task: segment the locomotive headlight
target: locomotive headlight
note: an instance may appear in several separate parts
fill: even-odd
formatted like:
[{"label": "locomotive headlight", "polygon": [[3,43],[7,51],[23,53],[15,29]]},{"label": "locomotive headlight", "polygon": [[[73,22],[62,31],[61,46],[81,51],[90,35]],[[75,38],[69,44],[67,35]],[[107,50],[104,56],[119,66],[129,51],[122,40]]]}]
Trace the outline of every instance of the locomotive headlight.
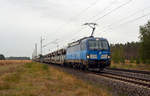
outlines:
[{"label": "locomotive headlight", "polygon": [[97,59],[97,55],[95,54],[89,54],[91,55],[87,55],[87,59]]},{"label": "locomotive headlight", "polygon": [[91,58],[89,57],[91,56],[87,55],[87,59]]},{"label": "locomotive headlight", "polygon": [[108,55],[108,57],[106,58],[110,59],[112,57]]}]

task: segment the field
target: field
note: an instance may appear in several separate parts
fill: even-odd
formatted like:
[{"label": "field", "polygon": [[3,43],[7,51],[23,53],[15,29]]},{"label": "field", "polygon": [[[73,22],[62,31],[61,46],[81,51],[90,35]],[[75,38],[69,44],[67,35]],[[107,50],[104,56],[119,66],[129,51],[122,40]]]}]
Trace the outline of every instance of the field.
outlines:
[{"label": "field", "polygon": [[125,69],[138,70],[150,71],[150,64],[142,64],[130,63],[130,62],[126,60],[124,64],[122,63],[117,63],[111,62],[111,68],[121,68]]},{"label": "field", "polygon": [[0,61],[0,96],[111,96],[111,95],[107,90],[83,81],[78,79],[75,77],[58,69],[51,67],[45,64],[36,63],[31,61]]}]

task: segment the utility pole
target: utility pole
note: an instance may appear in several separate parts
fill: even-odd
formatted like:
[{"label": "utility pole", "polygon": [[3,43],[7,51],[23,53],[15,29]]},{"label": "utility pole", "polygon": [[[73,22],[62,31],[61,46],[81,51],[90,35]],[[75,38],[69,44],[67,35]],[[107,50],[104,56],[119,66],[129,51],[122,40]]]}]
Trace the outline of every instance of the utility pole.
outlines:
[{"label": "utility pole", "polygon": [[37,44],[35,44],[35,47],[32,54],[32,59],[36,58],[37,56]]},{"label": "utility pole", "polygon": [[40,39],[41,47],[41,56],[43,53],[43,40],[46,40],[42,38],[42,35],[41,37],[41,41]]},{"label": "utility pole", "polygon": [[92,28],[91,38],[92,37],[93,37],[94,32],[96,28],[96,25],[99,25],[95,23],[86,23],[83,25],[87,25],[91,28]]},{"label": "utility pole", "polygon": [[37,57],[37,42],[35,45],[35,57]]}]

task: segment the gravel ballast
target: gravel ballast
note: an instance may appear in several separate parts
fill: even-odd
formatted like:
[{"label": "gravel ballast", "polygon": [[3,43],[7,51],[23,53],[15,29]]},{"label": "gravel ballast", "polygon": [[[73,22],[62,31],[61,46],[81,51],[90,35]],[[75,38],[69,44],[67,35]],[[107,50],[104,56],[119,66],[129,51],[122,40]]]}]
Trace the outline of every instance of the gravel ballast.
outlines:
[{"label": "gravel ballast", "polygon": [[150,96],[150,88],[145,87],[133,84],[118,80],[112,79],[98,75],[92,73],[80,71],[79,70],[75,70],[71,68],[67,68],[56,66],[54,67],[61,68],[62,71],[63,69],[63,71],[73,75],[80,79],[84,80],[93,84],[95,84],[101,86],[107,86],[105,87],[112,90],[109,91],[112,91],[114,96],[123,96],[121,95],[126,96]]}]

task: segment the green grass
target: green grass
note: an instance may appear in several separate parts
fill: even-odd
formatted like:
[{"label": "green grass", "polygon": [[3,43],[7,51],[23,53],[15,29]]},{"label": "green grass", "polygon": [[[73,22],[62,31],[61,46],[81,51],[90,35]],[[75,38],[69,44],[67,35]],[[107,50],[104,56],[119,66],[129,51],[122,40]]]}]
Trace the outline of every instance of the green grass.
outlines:
[{"label": "green grass", "polygon": [[[56,69],[45,64],[36,63],[34,62],[30,62],[32,63],[28,63],[20,65],[19,65],[12,71],[5,71],[3,75],[0,76],[0,96],[111,96],[111,93],[107,90],[103,88],[97,87],[99,86],[94,86],[91,84],[78,79],[75,77],[58,69]],[[10,69],[8,68],[4,69],[6,70]]]},{"label": "green grass", "polygon": [[139,70],[150,71],[150,64],[143,64],[139,63],[141,64],[132,63],[128,61],[126,61],[125,64],[117,63],[113,63],[113,61],[110,67],[113,68],[120,68],[134,70]]}]

